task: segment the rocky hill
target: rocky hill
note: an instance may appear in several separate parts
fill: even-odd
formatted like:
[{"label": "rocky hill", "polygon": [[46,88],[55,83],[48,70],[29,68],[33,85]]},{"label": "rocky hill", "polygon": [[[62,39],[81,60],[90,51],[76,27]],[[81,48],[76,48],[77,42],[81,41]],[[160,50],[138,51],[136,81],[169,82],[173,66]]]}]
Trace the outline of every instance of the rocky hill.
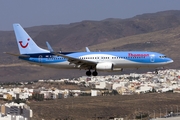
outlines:
[{"label": "rocky hill", "polygon": [[[99,50],[138,50],[155,51],[163,53],[170,57],[175,61],[169,68],[180,68],[179,62],[178,51],[180,51],[179,45],[180,45],[179,38],[180,40],[180,11],[176,10],[172,10],[170,11],[166,11],[148,14],[138,15],[134,17],[126,19],[117,19],[113,18],[107,19],[100,21],[85,21],[63,25],[36,26],[29,28],[25,28],[30,35],[40,47],[47,48],[45,43],[47,40],[56,51],[62,50],[65,51],[84,51],[84,47],[87,46],[94,51]],[[78,70],[71,72],[64,70],[53,69],[36,66],[32,66],[19,60],[15,57],[3,54],[4,51],[9,52],[18,53],[18,50],[13,31],[0,31],[0,42],[1,40],[0,49],[1,50],[0,57],[0,81],[12,81],[44,79],[54,78],[71,77],[75,77],[84,75],[85,71],[83,70],[80,71]],[[120,73],[111,73],[114,74],[122,74]]]}]

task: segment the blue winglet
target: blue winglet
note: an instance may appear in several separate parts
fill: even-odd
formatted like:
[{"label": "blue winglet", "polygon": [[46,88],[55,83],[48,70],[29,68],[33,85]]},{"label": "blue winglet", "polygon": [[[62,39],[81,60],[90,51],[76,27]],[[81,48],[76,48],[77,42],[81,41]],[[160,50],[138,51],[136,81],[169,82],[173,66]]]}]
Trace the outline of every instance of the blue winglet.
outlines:
[{"label": "blue winglet", "polygon": [[54,51],[48,42],[46,40],[46,44],[50,52],[54,52]]},{"label": "blue winglet", "polygon": [[86,52],[91,52],[87,46],[86,48]]}]

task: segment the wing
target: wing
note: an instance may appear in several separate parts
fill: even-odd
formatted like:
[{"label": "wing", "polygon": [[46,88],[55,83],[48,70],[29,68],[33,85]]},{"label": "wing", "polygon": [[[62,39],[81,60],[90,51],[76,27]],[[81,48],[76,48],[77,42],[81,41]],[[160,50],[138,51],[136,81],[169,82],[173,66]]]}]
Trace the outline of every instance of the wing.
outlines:
[{"label": "wing", "polygon": [[58,56],[60,56],[66,58],[70,63],[71,64],[75,64],[75,66],[81,69],[94,69],[96,67],[97,63],[97,62],[90,61],[76,58],[72,57],[57,53],[52,53]]}]

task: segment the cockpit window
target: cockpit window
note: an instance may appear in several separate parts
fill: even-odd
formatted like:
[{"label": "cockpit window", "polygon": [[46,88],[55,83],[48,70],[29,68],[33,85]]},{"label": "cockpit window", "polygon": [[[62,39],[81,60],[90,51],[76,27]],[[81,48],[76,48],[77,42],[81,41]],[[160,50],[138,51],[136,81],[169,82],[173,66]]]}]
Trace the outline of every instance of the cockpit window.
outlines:
[{"label": "cockpit window", "polygon": [[158,56],[161,58],[166,58],[168,56]]}]

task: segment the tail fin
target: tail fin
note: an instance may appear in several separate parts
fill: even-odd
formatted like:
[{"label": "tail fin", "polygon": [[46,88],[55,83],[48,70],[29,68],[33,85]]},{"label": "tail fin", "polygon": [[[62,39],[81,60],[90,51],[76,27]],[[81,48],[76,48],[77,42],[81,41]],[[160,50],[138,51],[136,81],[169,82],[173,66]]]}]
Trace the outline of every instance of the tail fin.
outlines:
[{"label": "tail fin", "polygon": [[26,54],[41,53],[49,53],[49,51],[41,48],[38,46],[37,45],[33,40],[21,26],[20,24],[13,24],[13,26],[17,42],[20,53],[21,54]]}]

